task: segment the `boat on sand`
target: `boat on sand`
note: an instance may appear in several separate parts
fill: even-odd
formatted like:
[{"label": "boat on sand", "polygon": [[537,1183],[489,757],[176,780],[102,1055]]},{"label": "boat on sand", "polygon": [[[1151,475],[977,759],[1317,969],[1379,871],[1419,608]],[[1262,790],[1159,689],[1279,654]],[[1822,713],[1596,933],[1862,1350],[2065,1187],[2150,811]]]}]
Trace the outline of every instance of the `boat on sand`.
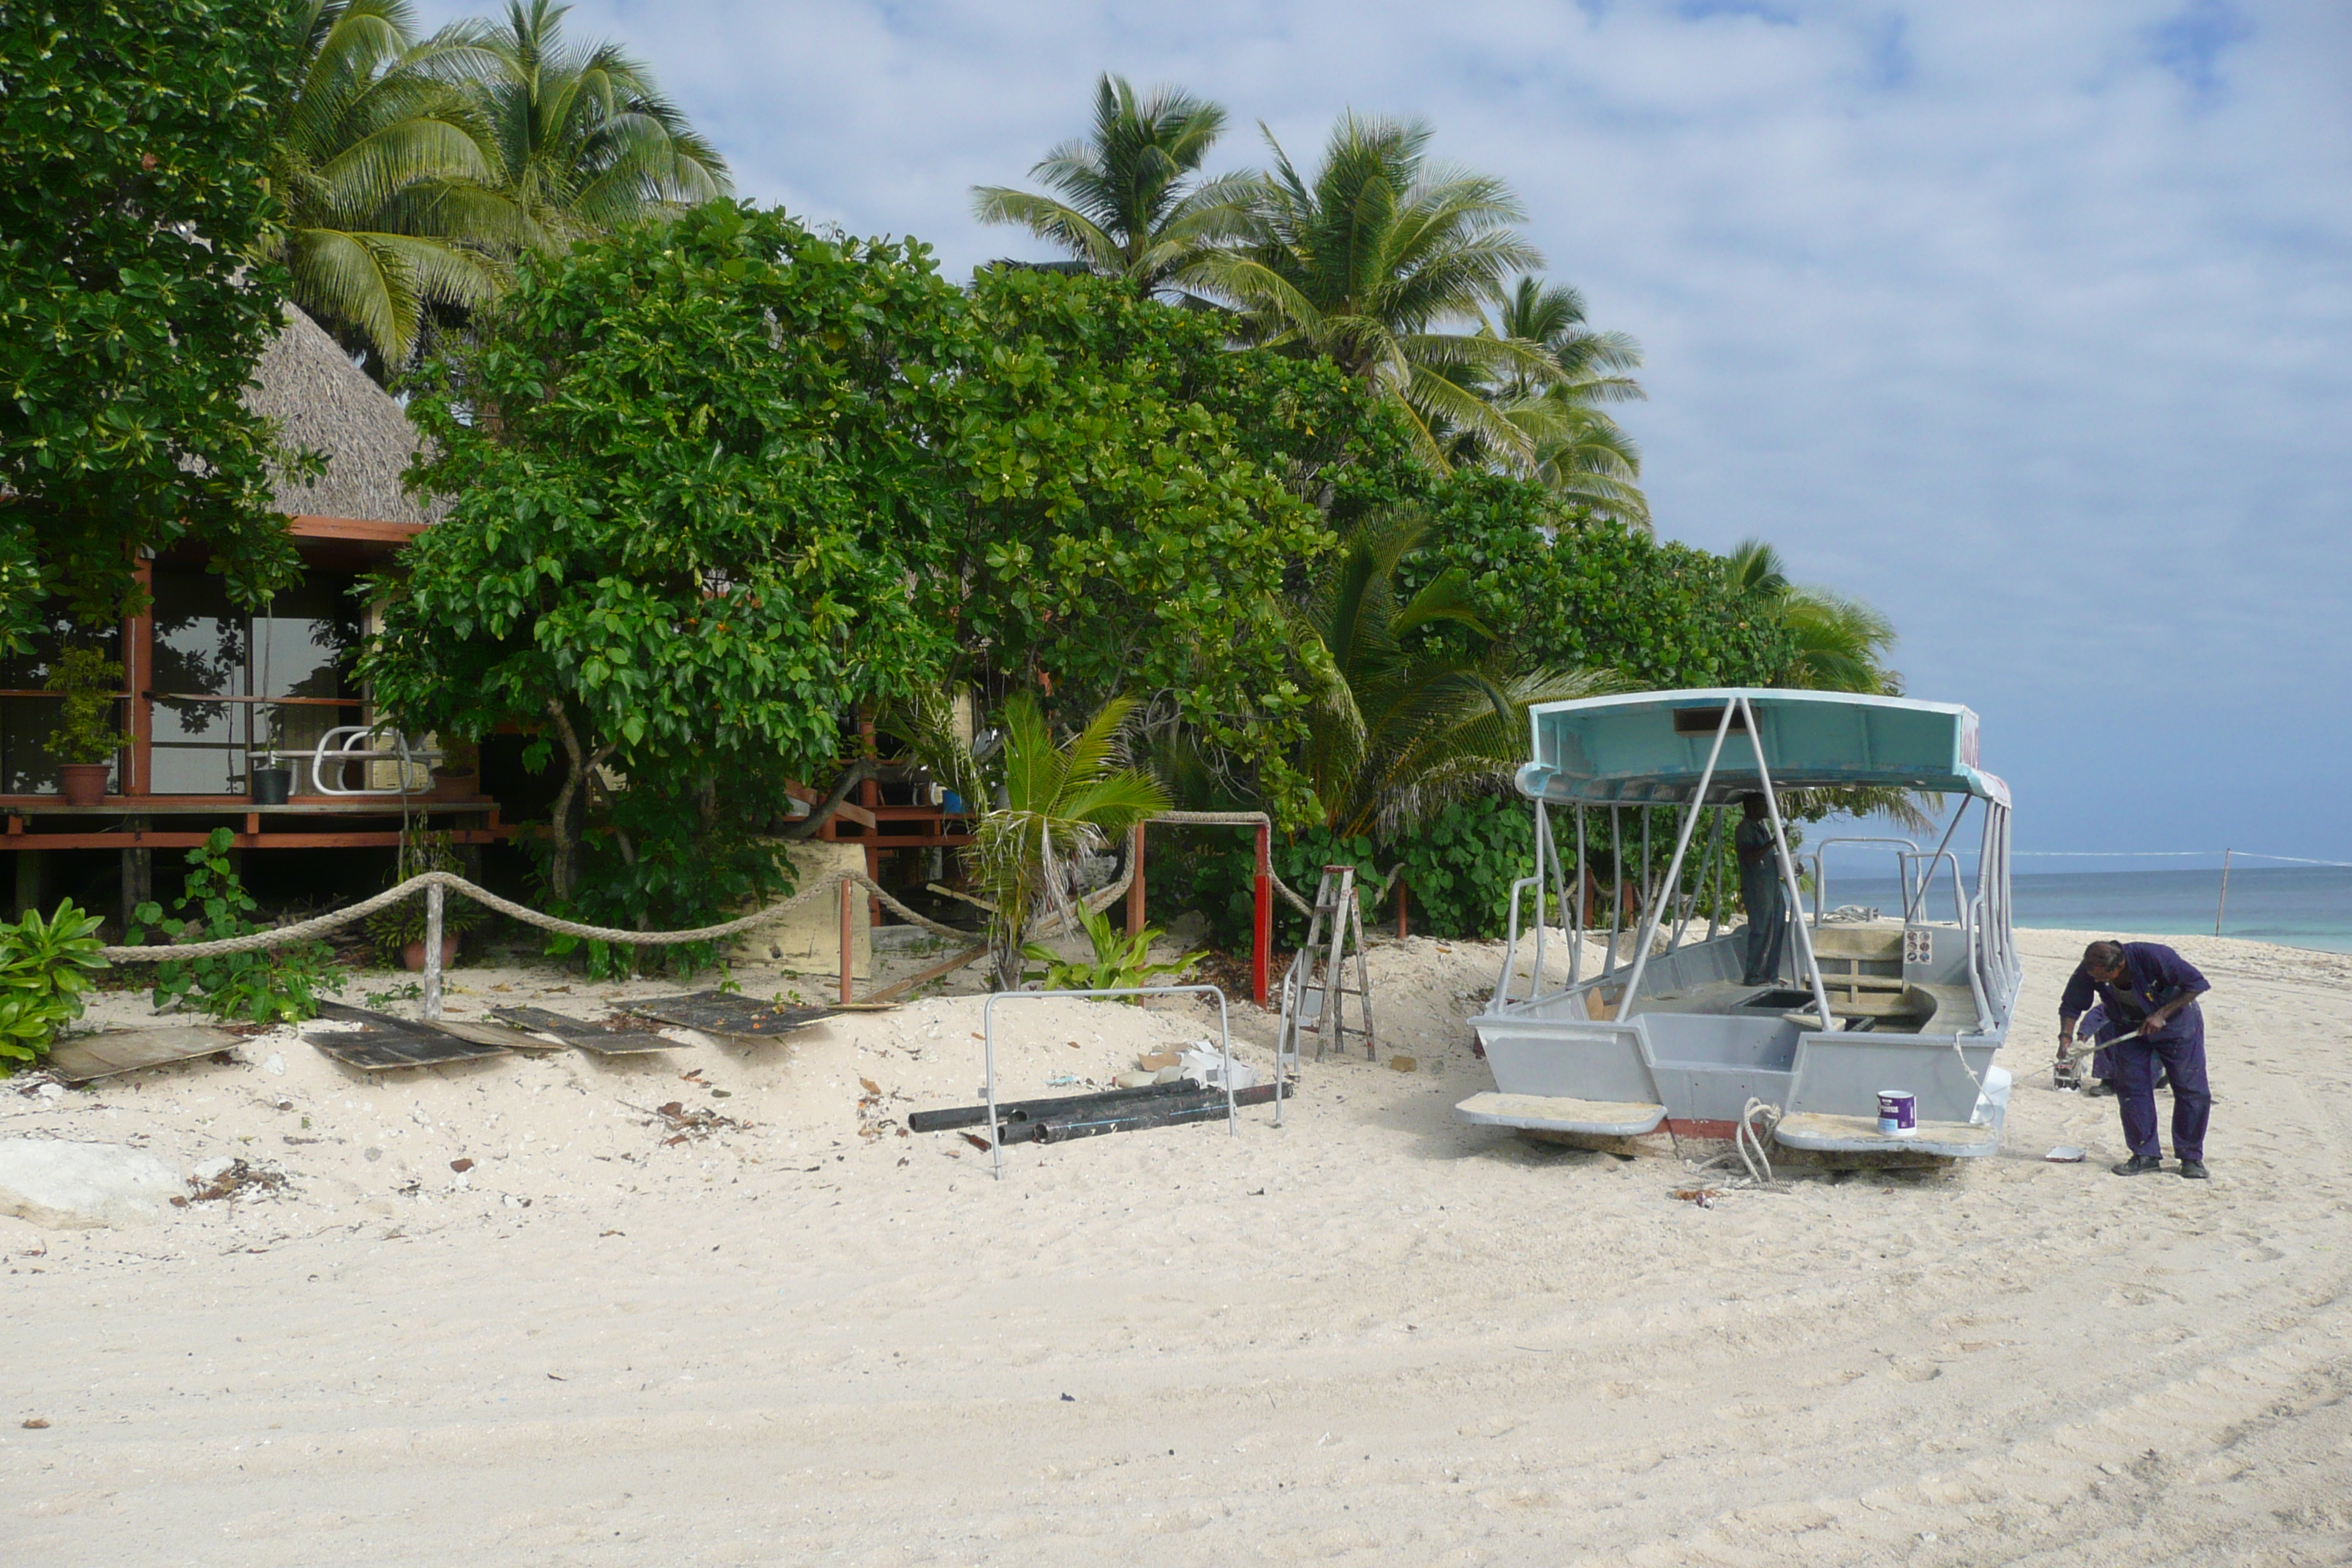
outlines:
[{"label": "boat on sand", "polygon": [[[1533,755],[1516,781],[1534,810],[1534,872],[1513,884],[1507,953],[1493,995],[1471,1024],[1496,1085],[1456,1107],[1462,1119],[1570,1142],[1603,1142],[1666,1129],[1682,1137],[1769,1140],[1823,1164],[1878,1165],[1985,1157],[2000,1149],[2011,1075],[1992,1064],[2011,1023],[2021,974],[2010,918],[2010,791],[1979,765],[1978,716],[1963,706],[1901,699],[1781,689],[1721,689],[1652,692],[1542,704],[1532,710]],[[1787,792],[1849,785],[1886,786],[1961,798],[1950,826],[1932,851],[1904,839],[1825,839],[1811,848],[1815,898],[1810,914],[1784,813]],[[1744,929],[1725,928],[1718,843],[1727,805],[1760,794],[1790,923],[1779,973],[1763,985],[1743,983]],[[1888,916],[1836,921],[1819,901],[1827,849],[1858,842],[1890,846],[1901,868],[1902,908]],[[1605,831],[1615,849],[1606,958],[1587,973],[1588,850]],[[1565,921],[1570,959],[1567,984],[1547,990],[1548,919]],[[1971,819],[1977,840],[1974,877],[1964,880],[1954,842]],[[1670,821],[1671,853],[1653,878],[1649,828]],[[1636,926],[1622,931],[1628,872],[1634,873]],[[1561,832],[1573,833],[1574,866],[1560,852]],[[1703,815],[1709,817],[1706,845],[1694,847]]]}]

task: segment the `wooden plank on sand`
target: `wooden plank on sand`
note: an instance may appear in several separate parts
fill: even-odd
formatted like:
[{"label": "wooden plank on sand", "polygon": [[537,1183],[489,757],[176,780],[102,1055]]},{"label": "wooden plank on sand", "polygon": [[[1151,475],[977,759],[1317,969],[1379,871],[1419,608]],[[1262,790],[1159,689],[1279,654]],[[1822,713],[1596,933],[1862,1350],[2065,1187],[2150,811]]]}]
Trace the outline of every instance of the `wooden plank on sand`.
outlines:
[{"label": "wooden plank on sand", "polygon": [[40,1064],[69,1087],[113,1075],[205,1057],[237,1045],[240,1037],[224,1029],[208,1026],[169,1026],[157,1028],[106,1031],[68,1040],[54,1047]]}]

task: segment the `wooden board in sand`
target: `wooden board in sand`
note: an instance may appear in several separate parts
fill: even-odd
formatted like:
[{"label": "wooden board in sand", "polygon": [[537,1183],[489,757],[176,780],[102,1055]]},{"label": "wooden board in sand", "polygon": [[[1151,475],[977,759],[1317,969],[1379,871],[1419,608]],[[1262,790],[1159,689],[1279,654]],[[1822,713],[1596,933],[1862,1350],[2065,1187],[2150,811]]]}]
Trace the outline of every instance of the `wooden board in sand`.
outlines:
[{"label": "wooden board in sand", "polygon": [[686,1043],[656,1034],[614,1032],[593,1023],[531,1006],[503,1006],[492,1009],[492,1017],[516,1028],[552,1036],[573,1047],[605,1057],[640,1054],[684,1048]]},{"label": "wooden board in sand", "polygon": [[237,1045],[239,1037],[218,1027],[196,1026],[107,1031],[75,1038],[54,1047],[41,1064],[67,1085],[77,1086],[109,1076],[207,1056]]},{"label": "wooden board in sand", "polygon": [[305,1034],[304,1037],[325,1056],[362,1071],[373,1072],[436,1066],[503,1054],[504,1046],[465,1038],[429,1024],[328,1002],[320,1005],[320,1017],[361,1026],[358,1029]]},{"label": "wooden board in sand", "polygon": [[713,990],[686,994],[624,1003],[622,1007],[631,1014],[709,1033],[748,1037],[772,1037],[805,1027],[842,1010],[838,1006],[765,1003],[737,994]]}]

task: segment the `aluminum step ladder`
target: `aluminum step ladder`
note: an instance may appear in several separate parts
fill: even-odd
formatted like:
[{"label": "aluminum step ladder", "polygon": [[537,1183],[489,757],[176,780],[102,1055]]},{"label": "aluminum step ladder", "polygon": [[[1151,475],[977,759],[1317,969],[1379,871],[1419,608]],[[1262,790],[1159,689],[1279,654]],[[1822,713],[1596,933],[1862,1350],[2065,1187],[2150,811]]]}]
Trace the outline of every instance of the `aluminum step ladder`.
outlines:
[{"label": "aluminum step ladder", "polygon": [[[1277,1057],[1281,1070],[1296,1068],[1306,1035],[1315,1035],[1318,1061],[1329,1051],[1344,1050],[1349,1036],[1360,1037],[1367,1059],[1374,1058],[1375,1046],[1360,906],[1357,897],[1355,868],[1349,866],[1323,867],[1307,938],[1284,978]],[[1353,997],[1359,1026],[1347,1024],[1348,1000]],[[1347,970],[1352,954],[1354,984],[1347,984]]]}]

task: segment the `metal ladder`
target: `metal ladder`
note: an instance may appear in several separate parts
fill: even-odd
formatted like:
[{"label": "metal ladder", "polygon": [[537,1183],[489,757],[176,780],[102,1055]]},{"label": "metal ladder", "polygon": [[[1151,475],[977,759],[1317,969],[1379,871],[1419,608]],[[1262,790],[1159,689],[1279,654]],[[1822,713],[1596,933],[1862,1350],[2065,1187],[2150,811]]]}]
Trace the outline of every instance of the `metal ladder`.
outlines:
[{"label": "metal ladder", "polygon": [[[1317,1060],[1329,1050],[1344,1049],[1349,1036],[1360,1036],[1367,1059],[1374,1058],[1375,1047],[1360,907],[1356,895],[1356,869],[1349,866],[1327,866],[1322,868],[1307,937],[1285,976],[1277,1057],[1280,1068],[1296,1067],[1306,1033],[1317,1036]],[[1345,1023],[1346,998],[1355,997],[1360,1026]],[[1355,971],[1353,986],[1344,983],[1351,947]]]}]

